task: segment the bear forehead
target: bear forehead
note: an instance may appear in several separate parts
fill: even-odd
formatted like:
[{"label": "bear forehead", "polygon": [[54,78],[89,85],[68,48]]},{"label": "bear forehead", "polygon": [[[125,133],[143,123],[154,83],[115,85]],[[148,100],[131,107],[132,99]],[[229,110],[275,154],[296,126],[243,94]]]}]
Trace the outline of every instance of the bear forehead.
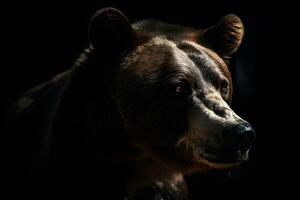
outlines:
[{"label": "bear forehead", "polygon": [[188,78],[193,79],[203,76],[203,73],[207,73],[214,74],[218,76],[225,76],[230,79],[230,74],[224,61],[215,53],[209,49],[204,47],[203,46],[192,41],[185,40],[177,41],[172,41],[163,36],[156,36],[147,42],[139,46],[123,59],[122,64],[124,66],[123,70],[129,70],[138,75],[150,75],[152,79],[158,78],[157,76],[172,74],[180,74]]}]

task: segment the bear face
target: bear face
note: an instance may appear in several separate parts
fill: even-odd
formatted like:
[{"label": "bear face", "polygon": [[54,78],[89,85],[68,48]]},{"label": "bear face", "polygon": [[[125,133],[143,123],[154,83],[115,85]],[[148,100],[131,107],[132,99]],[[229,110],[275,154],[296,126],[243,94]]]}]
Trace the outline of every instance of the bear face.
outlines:
[{"label": "bear face", "polygon": [[[255,137],[255,134],[250,124],[237,115],[230,107],[233,89],[231,78],[227,65],[232,54],[236,51],[240,44],[243,36],[243,26],[241,20],[236,15],[227,15],[220,20],[217,25],[205,30],[198,30],[191,28],[172,25],[154,21],[142,21],[131,25],[126,17],[117,9],[107,8],[99,11],[93,18],[90,25],[90,39],[92,47],[98,55],[101,55],[102,61],[113,67],[109,83],[109,92],[116,103],[119,114],[130,144],[142,152],[147,163],[158,163],[161,171],[181,172],[186,173],[207,167],[220,168],[231,167],[242,161],[247,160],[250,147]],[[155,164],[147,166],[153,170]]]}]

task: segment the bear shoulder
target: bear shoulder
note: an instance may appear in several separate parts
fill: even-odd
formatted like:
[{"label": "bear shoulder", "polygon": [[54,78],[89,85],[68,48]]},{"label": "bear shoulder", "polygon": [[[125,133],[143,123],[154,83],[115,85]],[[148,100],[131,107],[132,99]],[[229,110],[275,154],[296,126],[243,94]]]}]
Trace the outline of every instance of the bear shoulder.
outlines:
[{"label": "bear shoulder", "polygon": [[15,115],[20,115],[25,112],[29,112],[35,109],[36,108],[45,101],[49,101],[49,98],[53,100],[54,100],[58,99],[61,93],[68,81],[70,76],[70,71],[65,71],[63,72],[58,74],[49,80],[34,87],[25,92],[12,106],[12,111],[17,114]]}]

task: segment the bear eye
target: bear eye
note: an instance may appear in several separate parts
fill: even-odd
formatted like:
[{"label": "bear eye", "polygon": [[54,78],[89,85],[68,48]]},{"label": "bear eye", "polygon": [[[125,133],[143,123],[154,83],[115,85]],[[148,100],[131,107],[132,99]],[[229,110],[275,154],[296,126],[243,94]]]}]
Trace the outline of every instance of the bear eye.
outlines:
[{"label": "bear eye", "polygon": [[180,93],[182,91],[182,87],[181,86],[177,86],[176,89],[176,93]]},{"label": "bear eye", "polygon": [[181,82],[181,83],[176,84],[175,88],[175,92],[177,96],[188,96],[192,93],[192,89],[190,88],[189,84],[185,82]]},{"label": "bear eye", "polygon": [[226,95],[228,92],[228,82],[226,80],[222,80],[220,90],[222,95]]}]

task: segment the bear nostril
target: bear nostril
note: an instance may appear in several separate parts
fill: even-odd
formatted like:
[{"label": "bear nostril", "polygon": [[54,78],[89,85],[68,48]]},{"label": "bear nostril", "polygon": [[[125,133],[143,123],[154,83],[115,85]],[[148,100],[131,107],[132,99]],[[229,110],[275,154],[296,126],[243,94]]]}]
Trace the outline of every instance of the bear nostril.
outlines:
[{"label": "bear nostril", "polygon": [[240,150],[245,150],[250,148],[251,144],[253,144],[256,135],[254,130],[249,123],[242,123],[224,131],[223,136],[226,144],[230,149],[235,151]]}]

